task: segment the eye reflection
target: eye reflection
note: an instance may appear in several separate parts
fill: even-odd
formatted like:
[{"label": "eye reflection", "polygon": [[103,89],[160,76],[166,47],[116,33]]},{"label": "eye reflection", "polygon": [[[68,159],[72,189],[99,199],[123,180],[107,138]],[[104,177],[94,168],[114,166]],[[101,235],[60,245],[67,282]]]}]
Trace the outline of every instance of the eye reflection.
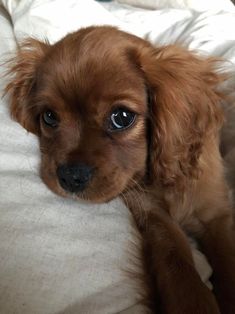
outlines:
[{"label": "eye reflection", "polygon": [[53,111],[47,110],[49,111],[45,111],[42,115],[42,119],[44,123],[48,126],[53,127],[53,128],[58,126],[58,120],[55,113]]},{"label": "eye reflection", "polygon": [[118,130],[122,130],[127,128],[131,126],[135,120],[136,114],[128,110],[123,108],[119,108],[112,112],[112,113],[110,117],[110,129],[113,131]]}]

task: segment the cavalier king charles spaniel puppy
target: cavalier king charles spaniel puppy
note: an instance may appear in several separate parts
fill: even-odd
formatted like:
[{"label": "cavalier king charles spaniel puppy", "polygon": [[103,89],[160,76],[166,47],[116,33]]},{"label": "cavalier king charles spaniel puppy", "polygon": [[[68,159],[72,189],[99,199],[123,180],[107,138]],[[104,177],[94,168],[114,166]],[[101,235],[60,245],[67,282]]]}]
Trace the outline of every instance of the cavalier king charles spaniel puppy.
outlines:
[{"label": "cavalier king charles spaniel puppy", "polygon": [[[42,179],[50,189],[61,196],[82,199],[97,203],[106,202],[120,195],[132,213],[142,239],[141,249],[146,285],[142,287],[148,291],[148,306],[153,312],[172,314],[235,314],[235,242],[232,207],[219,148],[219,131],[224,121],[221,106],[224,97],[220,87],[227,76],[217,69],[218,60],[200,57],[176,45],[157,47],[142,39],[108,26],[85,28],[70,34],[53,45],[33,39],[26,40],[19,48],[16,56],[10,63],[11,80],[5,89],[10,96],[10,109],[12,117],[30,132],[38,136],[41,153],[41,164],[40,171]],[[194,237],[213,268],[213,292],[202,282],[195,268],[187,235]]]}]

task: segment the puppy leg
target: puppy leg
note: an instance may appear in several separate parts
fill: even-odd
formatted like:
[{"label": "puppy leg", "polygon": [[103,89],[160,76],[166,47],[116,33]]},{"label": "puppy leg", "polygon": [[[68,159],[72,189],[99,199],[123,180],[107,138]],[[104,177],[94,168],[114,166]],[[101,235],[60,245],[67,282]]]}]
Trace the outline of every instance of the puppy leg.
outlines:
[{"label": "puppy leg", "polygon": [[233,223],[231,214],[225,216],[216,218],[211,221],[207,223],[205,231],[199,241],[201,244],[202,249],[207,257],[213,269],[213,277],[212,279],[216,296],[222,312],[224,314],[235,314],[235,235]]},{"label": "puppy leg", "polygon": [[[146,226],[142,231],[144,244],[143,251],[146,270],[148,274],[148,279],[155,294],[155,298],[160,294],[160,306],[164,314],[216,314],[220,313],[215,299],[210,290],[204,285],[195,269],[189,244],[185,235],[177,224],[172,221],[170,217],[163,213],[155,212],[151,212],[148,216]],[[157,311],[158,304],[152,306],[152,308]]]}]

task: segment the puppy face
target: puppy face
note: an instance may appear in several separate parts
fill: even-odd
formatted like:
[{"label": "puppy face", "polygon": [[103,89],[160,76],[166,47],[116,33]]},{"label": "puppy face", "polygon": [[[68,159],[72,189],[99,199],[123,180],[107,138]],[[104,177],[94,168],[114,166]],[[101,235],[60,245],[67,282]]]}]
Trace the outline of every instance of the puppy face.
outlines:
[{"label": "puppy face", "polygon": [[[55,192],[63,195],[70,193],[97,202],[109,200],[122,192],[125,188],[133,183],[133,179],[144,175],[146,160],[146,133],[147,97],[145,85],[137,70],[133,68],[125,55],[121,58],[116,56],[112,48],[105,54],[102,47],[91,46],[93,39],[87,43],[81,38],[73,47],[61,44],[51,48],[50,55],[41,63],[37,78],[39,87],[36,91],[35,102],[38,112],[40,128],[40,141],[42,156],[41,174],[44,181]],[[94,53],[86,53],[93,49],[98,56],[98,59]]]},{"label": "puppy face", "polygon": [[[39,138],[42,158],[41,165],[41,176],[45,183],[55,192],[63,196],[71,195],[96,202],[102,202],[110,200],[133,186],[144,178],[148,168],[155,179],[164,184],[176,183],[177,179],[189,175],[196,166],[203,144],[203,135],[209,131],[216,130],[221,119],[217,104],[219,96],[214,90],[221,78],[213,72],[214,62],[211,60],[202,60],[185,51],[173,46],[157,49],[143,40],[110,27],[90,27],[69,35],[54,45],[50,45],[31,39],[22,45],[10,71],[16,75],[6,88],[11,94],[11,112],[14,118],[28,130],[36,134]],[[146,137],[151,129],[150,140]],[[209,111],[214,113],[208,117]]]},{"label": "puppy face", "polygon": [[[129,60],[127,47],[123,41],[118,44],[110,35],[104,42],[101,37],[108,37],[102,30],[95,31],[91,29],[87,31],[82,31],[68,36],[54,46],[44,45],[42,54],[35,61],[35,67],[32,71],[33,84],[26,100],[31,113],[27,111],[23,120],[26,128],[32,125],[33,130],[39,137],[41,152],[41,176],[45,183],[55,192],[63,196],[71,195],[97,202],[101,202],[109,200],[116,196],[145,174],[147,144],[146,139],[147,95],[145,83],[137,67]],[[28,53],[33,54],[31,41]],[[104,49],[104,45],[108,46],[108,49]],[[100,40],[96,41],[98,35]]]}]

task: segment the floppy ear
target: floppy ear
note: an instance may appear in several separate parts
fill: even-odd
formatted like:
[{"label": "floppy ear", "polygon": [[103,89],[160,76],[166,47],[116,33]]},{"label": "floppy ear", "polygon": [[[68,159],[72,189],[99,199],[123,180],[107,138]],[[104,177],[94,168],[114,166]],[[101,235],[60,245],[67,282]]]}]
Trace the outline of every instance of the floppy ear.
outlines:
[{"label": "floppy ear", "polygon": [[176,183],[178,187],[188,177],[197,177],[199,169],[198,160],[202,152],[205,142],[210,140],[214,141],[218,136],[218,130],[221,126],[223,121],[223,117],[220,105],[223,96],[218,90],[218,84],[225,80],[225,75],[219,74],[215,71],[218,60],[211,58],[203,59],[183,49],[176,46],[168,46],[160,49],[148,48],[142,49],[138,57],[141,68],[144,74],[150,95],[150,110],[151,132],[150,155],[150,168],[155,178],[158,178],[165,185],[174,186]]},{"label": "floppy ear", "polygon": [[13,118],[18,122],[26,129],[30,132],[37,134],[38,133],[38,129],[33,112],[33,107],[32,98],[36,83],[37,69],[40,65],[40,62],[45,54],[48,46],[50,46],[35,39],[29,38],[22,43],[19,47],[15,57],[8,61],[9,69],[7,74],[11,77],[9,82],[5,89],[5,93],[9,93],[10,99],[10,111]]}]

